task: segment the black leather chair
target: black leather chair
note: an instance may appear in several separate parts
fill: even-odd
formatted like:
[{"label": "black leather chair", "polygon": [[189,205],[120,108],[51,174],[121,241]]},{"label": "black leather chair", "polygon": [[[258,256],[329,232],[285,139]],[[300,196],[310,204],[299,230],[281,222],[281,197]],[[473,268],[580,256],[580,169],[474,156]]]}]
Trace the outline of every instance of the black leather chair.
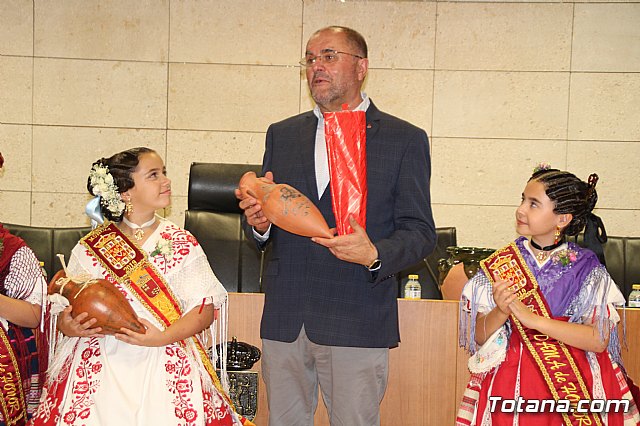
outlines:
[{"label": "black leather chair", "polygon": [[257,165],[208,163],[193,163],[190,168],[188,198],[188,209],[185,214],[185,228],[191,232],[200,243],[208,257],[209,262],[214,272],[228,291],[237,292],[260,292],[261,267],[264,257],[253,242],[245,238],[241,226],[242,212],[238,205],[234,192],[242,175],[247,171],[253,171],[259,174],[261,167]]},{"label": "black leather chair", "polygon": [[438,281],[438,260],[449,256],[446,250],[448,246],[457,246],[457,236],[455,227],[442,227],[436,229],[437,243],[433,252],[426,258],[410,267],[400,272],[397,277],[399,286],[399,290],[398,297],[403,297],[404,293],[404,287],[408,279],[408,275],[413,274],[419,275],[419,281],[421,285],[423,299],[442,299],[442,295],[439,288]]},{"label": "black leather chair", "polygon": [[56,255],[60,253],[64,255],[67,261],[71,251],[78,241],[82,237],[91,231],[91,227],[56,228],[44,227],[36,227],[4,223],[3,226],[8,229],[11,233],[23,239],[34,252],[37,258],[43,263],[49,279],[62,267]]},{"label": "black leather chair", "polygon": [[[640,284],[640,237],[628,237],[608,236],[607,241],[603,245],[606,267],[609,273],[620,288],[627,300],[633,284]],[[577,238],[573,239],[579,245],[583,245],[583,234],[580,234]]]}]

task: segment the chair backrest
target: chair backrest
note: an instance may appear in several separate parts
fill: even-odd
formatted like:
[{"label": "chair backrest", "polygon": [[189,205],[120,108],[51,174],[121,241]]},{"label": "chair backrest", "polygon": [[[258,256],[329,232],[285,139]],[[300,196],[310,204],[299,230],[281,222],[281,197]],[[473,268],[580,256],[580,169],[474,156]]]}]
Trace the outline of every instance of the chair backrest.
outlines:
[{"label": "chair backrest", "polygon": [[253,242],[244,237],[241,222],[242,211],[239,207],[234,191],[242,175],[249,170],[260,174],[260,165],[208,163],[193,163],[190,168],[188,198],[188,209],[185,214],[185,228],[192,233],[201,245],[214,272],[228,291],[239,292],[260,292],[261,265],[264,257]]},{"label": "chair backrest", "polygon": [[5,223],[3,225],[13,234],[23,239],[34,252],[39,261],[43,261],[48,278],[51,278],[55,272],[62,268],[62,267],[56,255],[60,253],[64,255],[66,260],[68,260],[72,249],[81,238],[91,231],[91,227],[55,228],[18,225]]},{"label": "chair backrest", "polygon": [[447,247],[457,245],[457,236],[455,227],[441,227],[436,229],[437,242],[434,251],[427,257],[421,261],[402,271],[397,275],[398,279],[398,297],[403,297],[404,287],[408,279],[408,274],[417,274],[422,288],[422,299],[442,299],[442,295],[439,289],[438,282],[438,263],[439,259],[448,258]]},{"label": "chair backrest", "polygon": [[[621,290],[627,300],[633,284],[640,284],[640,237],[629,237],[607,236],[607,242],[603,244],[606,267],[609,273]],[[582,233],[576,238],[571,239],[580,245],[583,245],[584,237]]]}]

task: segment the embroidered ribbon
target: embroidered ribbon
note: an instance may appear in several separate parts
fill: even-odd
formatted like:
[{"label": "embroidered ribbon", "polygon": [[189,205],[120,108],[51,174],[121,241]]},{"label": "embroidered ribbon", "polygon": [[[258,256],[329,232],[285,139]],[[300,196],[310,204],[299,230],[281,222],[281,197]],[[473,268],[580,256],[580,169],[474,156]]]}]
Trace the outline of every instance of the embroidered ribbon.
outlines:
[{"label": "embroidered ribbon", "polygon": [[18,366],[18,362],[4,327],[0,326],[0,403],[4,420],[7,425],[25,425],[27,420],[26,401],[25,401],[21,375]]},{"label": "embroidered ribbon", "polygon": [[[111,222],[106,222],[81,239],[80,243],[86,247],[117,282],[127,288],[132,295],[160,322],[168,327],[182,316],[182,311],[176,297],[168,286],[164,278],[147,258],[146,254]],[[235,410],[231,401],[224,391],[203,345],[196,336],[191,336],[200,357],[216,388],[231,408]],[[181,340],[180,345],[185,349],[186,343]]]},{"label": "embroidered ribbon", "polygon": [[[602,425],[601,419],[596,413],[581,413],[574,411],[579,400],[591,400],[590,392],[580,371],[572,355],[565,344],[533,329],[526,328],[515,316],[511,315],[512,330],[517,330],[521,338],[538,367],[541,374],[551,394],[555,400],[569,400],[572,408],[571,413],[562,413],[563,419],[566,425]],[[538,283],[522,257],[515,243],[511,243],[480,262],[481,267],[493,285],[497,277],[512,282],[511,288],[515,290],[519,300],[536,314],[551,319],[547,303],[539,289]]]}]

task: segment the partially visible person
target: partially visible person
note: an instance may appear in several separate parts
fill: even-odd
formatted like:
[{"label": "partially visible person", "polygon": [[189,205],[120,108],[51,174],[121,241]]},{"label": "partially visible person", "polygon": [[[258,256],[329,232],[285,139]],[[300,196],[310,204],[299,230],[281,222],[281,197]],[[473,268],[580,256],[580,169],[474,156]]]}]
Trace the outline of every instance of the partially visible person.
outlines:
[{"label": "partially visible person", "polygon": [[[637,425],[640,419],[629,385],[634,386],[624,373],[617,330],[620,318],[615,308],[625,304],[623,295],[594,252],[565,240],[565,236],[575,236],[585,229],[585,244],[598,250],[597,235],[605,233],[602,222],[593,212],[598,197],[596,191],[597,175],[593,174],[584,182],[571,173],[545,166],[536,169],[523,190],[521,204],[515,211],[516,229],[521,236],[513,243],[499,250],[481,263],[482,268],[463,288],[460,332],[464,344],[473,354],[468,362],[471,375],[458,415],[457,425],[610,425]],[[621,405],[612,405],[612,410],[591,408],[591,400],[621,401]],[[564,404],[569,401],[574,404],[572,411]],[[627,404],[628,410],[620,410]]]},{"label": "partially visible person", "polygon": [[47,366],[47,345],[43,328],[38,330],[43,319],[43,306],[46,306],[46,283],[36,256],[21,238],[13,235],[0,224],[0,379],[3,383],[0,387],[0,398],[4,399],[0,407],[0,425],[26,424],[27,419],[31,418],[38,404]]},{"label": "partially visible person", "polygon": [[124,328],[114,335],[103,335],[100,327],[94,327],[96,320],[83,311],[73,318],[70,305],[57,316],[57,327],[64,337],[58,342],[34,425],[251,425],[236,413],[216,374],[213,362],[206,353],[201,332],[216,333],[214,320],[218,311],[226,306],[227,293],[212,271],[201,247],[189,232],[156,215],[156,210],[170,206],[171,186],[162,158],[149,148],[134,148],[97,161],[92,166],[87,185],[89,192],[96,197],[89,209],[91,217],[99,223],[108,219],[80,241],[73,250],[66,269],[68,277],[80,280],[85,277],[106,279],[125,295],[147,332],[139,333]]},{"label": "partially visible person", "polygon": [[428,139],[424,130],[379,110],[361,89],[368,70],[368,47],[362,35],[350,28],[334,26],[317,30],[309,39],[302,63],[316,108],[272,125],[268,128],[262,174],[276,182],[289,184],[309,198],[319,209],[331,228],[337,225],[332,208],[332,197],[324,129],[324,113],[346,109],[366,112],[366,153],[367,171],[366,228],[351,218],[352,233],[331,238],[305,238],[271,225],[254,198],[236,192],[245,215],[246,233],[261,247],[271,243],[271,254],[266,263],[263,284],[265,299],[261,328],[263,354],[262,370],[268,393],[270,426],[312,425],[318,399],[318,383],[332,425],[369,426],[380,424],[380,407],[387,385],[389,348],[397,346],[399,337],[396,273],[426,257],[435,247],[436,238],[430,200],[430,160]]}]

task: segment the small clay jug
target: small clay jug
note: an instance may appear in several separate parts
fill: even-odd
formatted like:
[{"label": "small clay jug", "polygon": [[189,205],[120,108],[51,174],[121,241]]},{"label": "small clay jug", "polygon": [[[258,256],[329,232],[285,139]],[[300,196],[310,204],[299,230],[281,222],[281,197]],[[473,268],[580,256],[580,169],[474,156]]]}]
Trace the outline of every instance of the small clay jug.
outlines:
[{"label": "small clay jug", "polygon": [[265,216],[273,224],[291,233],[308,237],[320,237],[329,238],[333,237],[325,220],[318,208],[303,194],[288,184],[276,184],[264,178],[258,178],[254,172],[247,172],[242,177],[239,183],[239,188],[243,195],[255,198],[260,205]]},{"label": "small clay jug", "polygon": [[481,261],[493,253],[496,249],[480,247],[472,247],[450,246],[446,250],[449,255],[449,259],[440,259],[438,264],[439,274],[439,283],[441,286],[449,272],[457,263],[464,263],[464,271],[468,279],[474,276],[478,269]]},{"label": "small clay jug", "polygon": [[72,317],[84,312],[89,314],[88,318],[96,318],[98,322],[92,327],[102,327],[101,334],[110,334],[121,333],[121,328],[126,328],[138,333],[145,334],[146,330],[143,324],[139,322],[133,309],[123,294],[111,283],[104,279],[97,279],[91,280],[86,283],[80,283],[67,279],[64,270],[60,270],[55,274],[48,287],[48,294],[60,294],[69,300],[69,303],[73,306]]}]

